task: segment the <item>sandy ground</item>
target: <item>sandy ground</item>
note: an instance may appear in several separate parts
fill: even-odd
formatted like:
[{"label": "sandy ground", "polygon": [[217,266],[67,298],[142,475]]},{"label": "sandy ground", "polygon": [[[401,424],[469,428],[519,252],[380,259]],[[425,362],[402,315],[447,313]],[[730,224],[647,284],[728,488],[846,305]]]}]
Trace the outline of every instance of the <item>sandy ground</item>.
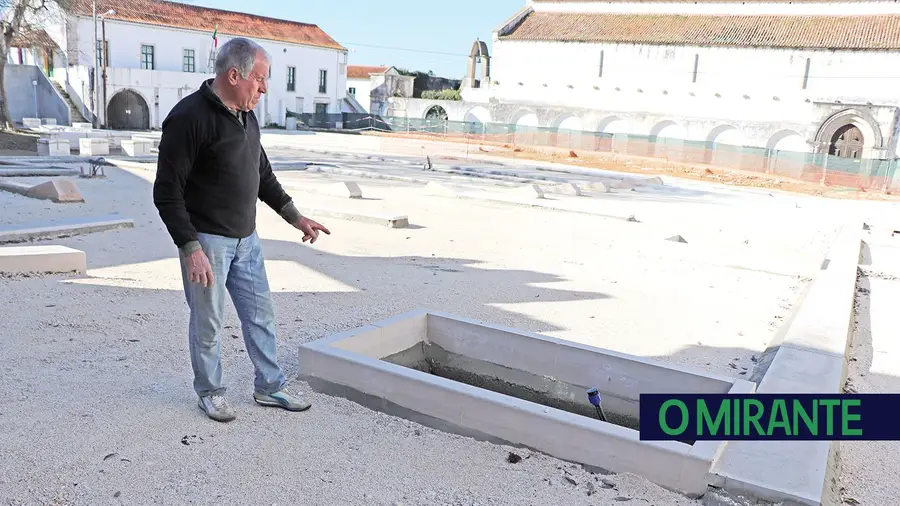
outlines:
[{"label": "sandy ground", "polygon": [[[0,304],[8,310],[3,323],[0,420],[0,504],[147,504],[198,503],[311,504],[622,504],[698,504],[631,475],[597,476],[550,457],[514,450],[529,458],[512,465],[505,460],[512,449],[442,433],[310,391],[298,382],[315,406],[300,415],[256,407],[251,401],[252,371],[230,303],[223,340],[223,364],[239,420],[225,426],[208,420],[196,407],[186,346],[187,317],[175,249],[151,203],[151,171],[108,169],[109,178],[77,181],[88,203],[59,205],[0,192],[0,224],[28,223],[62,217],[118,214],[135,220],[136,228],[49,241],[87,251],[88,275],[0,279]],[[412,228],[395,229],[323,218],[334,234],[313,246],[301,244],[300,235],[262,204],[258,221],[277,309],[280,359],[290,377],[297,376],[296,345],[421,306],[738,377],[750,377],[753,362],[789,311],[810,270],[816,267],[837,229],[842,210],[779,195],[749,194],[744,199],[707,198],[678,203],[635,191],[625,207],[641,213],[641,223],[519,205],[422,196],[418,185],[362,179],[366,201],[351,201],[320,193],[336,176],[288,171],[277,175],[297,201],[305,205],[401,212],[410,216]],[[499,196],[502,190],[489,184],[471,185],[483,195]],[[605,210],[626,198],[594,199]],[[687,244],[663,240],[675,232],[689,239]]]}]

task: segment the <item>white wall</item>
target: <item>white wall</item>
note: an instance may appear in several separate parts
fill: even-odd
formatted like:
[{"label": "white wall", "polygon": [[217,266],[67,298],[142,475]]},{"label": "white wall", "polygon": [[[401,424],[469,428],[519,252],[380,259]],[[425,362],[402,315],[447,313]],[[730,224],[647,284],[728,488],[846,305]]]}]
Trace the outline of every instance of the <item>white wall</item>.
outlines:
[{"label": "white wall", "polygon": [[347,78],[347,86],[348,90],[347,93],[349,96],[349,88],[355,88],[356,92],[355,97],[359,104],[365,108],[366,112],[371,112],[371,102],[370,95],[372,88],[372,81],[370,78],[362,79],[351,79]]},{"label": "white wall", "polygon": [[[900,82],[900,52],[837,52],[617,44],[587,44],[499,40],[494,42],[492,75],[497,84],[491,85],[491,95],[503,102],[543,104],[612,111],[645,112],[675,116],[746,121],[807,121],[816,101],[872,102],[879,104],[899,104],[900,98],[897,87]],[[807,58],[811,65],[805,90],[803,86]],[[693,72],[695,56],[698,60],[696,83]],[[602,78],[600,74],[601,53],[603,64]]]},{"label": "white wall", "polygon": [[[178,90],[187,86],[193,91],[207,75],[208,57],[212,42],[212,33],[142,25],[109,20],[105,23],[109,51],[109,85],[116,88],[131,87],[147,98],[152,120],[150,125],[157,129],[178,99]],[[346,54],[337,50],[255,39],[270,53],[272,70],[267,93],[261,101],[257,114],[263,124],[272,123],[285,124],[285,108],[296,110],[298,96],[303,99],[303,113],[313,113],[317,102],[327,103],[329,113],[340,113],[341,101],[346,94]],[[91,19],[77,18],[69,25],[74,29],[67,39],[77,48],[77,63],[84,67],[94,66],[93,23]],[[155,73],[141,69],[141,44],[154,45]],[[183,49],[194,49],[196,73],[183,72]],[[295,91],[287,91],[287,66],[296,67]],[[319,69],[327,70],[327,93],[318,93]],[[114,95],[113,87],[107,89],[107,101]],[[229,38],[220,35],[219,40],[220,48]],[[154,102],[157,91],[159,95],[158,114]],[[76,72],[86,78],[86,67]],[[80,83],[72,87],[79,91],[82,87]],[[85,103],[89,103],[90,97],[84,96]]]}]

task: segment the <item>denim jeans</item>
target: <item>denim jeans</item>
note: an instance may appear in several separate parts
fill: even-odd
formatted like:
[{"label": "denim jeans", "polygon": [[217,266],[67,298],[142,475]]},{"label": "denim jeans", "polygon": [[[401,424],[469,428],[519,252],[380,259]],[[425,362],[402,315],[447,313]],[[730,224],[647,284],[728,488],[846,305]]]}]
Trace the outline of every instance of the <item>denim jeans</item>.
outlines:
[{"label": "denim jeans", "polygon": [[282,389],[286,382],[285,376],[276,359],[275,314],[259,239],[256,232],[245,238],[239,239],[200,233],[198,239],[211,265],[215,283],[206,288],[200,283],[189,281],[184,254],[180,254],[185,296],[190,309],[189,332],[189,348],[194,377],[193,387],[198,395],[224,394],[225,390],[220,355],[221,334],[226,292],[230,295],[241,324],[244,344],[255,369],[254,389],[261,394],[270,394]]}]

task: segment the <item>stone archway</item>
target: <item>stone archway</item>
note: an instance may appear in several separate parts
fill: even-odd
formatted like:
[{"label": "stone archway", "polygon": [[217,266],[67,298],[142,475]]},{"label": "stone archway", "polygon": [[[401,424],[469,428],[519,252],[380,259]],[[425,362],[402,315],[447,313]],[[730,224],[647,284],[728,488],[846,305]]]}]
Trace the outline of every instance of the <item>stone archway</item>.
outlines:
[{"label": "stone archway", "polygon": [[[842,153],[853,154],[854,148],[857,152],[857,158],[867,158],[871,156],[872,150],[880,148],[884,145],[882,133],[877,121],[866,111],[851,108],[840,111],[830,116],[823,122],[816,135],[815,139],[816,151],[836,156],[837,150],[841,149]],[[847,137],[842,141],[841,136]],[[848,128],[849,125],[856,128]]]},{"label": "stone archway", "polygon": [[150,114],[148,105],[144,98],[134,90],[129,89],[125,89],[118,92],[111,98],[107,107],[108,128],[118,130],[150,130]]}]

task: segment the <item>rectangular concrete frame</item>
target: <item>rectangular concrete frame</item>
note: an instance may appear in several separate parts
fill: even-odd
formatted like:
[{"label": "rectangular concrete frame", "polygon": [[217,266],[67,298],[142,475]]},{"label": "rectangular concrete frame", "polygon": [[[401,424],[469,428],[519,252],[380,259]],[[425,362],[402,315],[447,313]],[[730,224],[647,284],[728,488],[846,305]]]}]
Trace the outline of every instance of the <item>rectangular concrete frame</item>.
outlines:
[{"label": "rectangular concrete frame", "polygon": [[394,216],[388,215],[367,214],[324,208],[298,207],[298,211],[313,218],[318,217],[327,217],[351,221],[382,225],[391,228],[407,228],[409,224],[408,217],[404,215],[398,215]]},{"label": "rectangular concrete frame", "polygon": [[695,497],[707,492],[711,467],[721,452],[724,443],[701,441],[691,445],[669,441],[640,441],[638,431],[439,377],[381,360],[383,358],[408,349],[423,341],[435,343],[450,352],[578,385],[591,385],[627,400],[614,408],[637,413],[639,393],[752,393],[756,385],[748,381],[693,372],[672,365],[532,333],[505,328],[437,312],[418,310],[302,345],[299,352],[300,369],[313,388],[346,397],[379,410],[398,413],[439,429],[502,443],[529,447],[566,460],[613,472],[628,472],[640,475],[664,487]]},{"label": "rectangular concrete frame", "polygon": [[[853,323],[857,273],[862,243],[862,221],[846,225],[832,245],[827,266],[813,281],[790,323],[783,340],[758,388],[758,393],[841,393],[847,373],[846,355]],[[838,484],[840,473],[839,442],[823,441],[735,441],[729,443],[713,470],[713,485],[735,494],[748,494],[764,500],[809,506],[822,506],[840,503]]]},{"label": "rectangular concrete frame", "polygon": [[123,219],[113,216],[106,217],[62,219],[53,222],[28,224],[8,226],[0,226],[0,243],[9,243],[26,242],[34,240],[67,237],[71,236],[123,228],[134,228],[134,222],[130,219]]},{"label": "rectangular concrete frame", "polygon": [[71,272],[82,274],[86,273],[86,256],[83,251],[59,245],[42,245],[40,246],[16,246],[0,247],[0,272],[17,274],[26,273],[67,273]]}]

